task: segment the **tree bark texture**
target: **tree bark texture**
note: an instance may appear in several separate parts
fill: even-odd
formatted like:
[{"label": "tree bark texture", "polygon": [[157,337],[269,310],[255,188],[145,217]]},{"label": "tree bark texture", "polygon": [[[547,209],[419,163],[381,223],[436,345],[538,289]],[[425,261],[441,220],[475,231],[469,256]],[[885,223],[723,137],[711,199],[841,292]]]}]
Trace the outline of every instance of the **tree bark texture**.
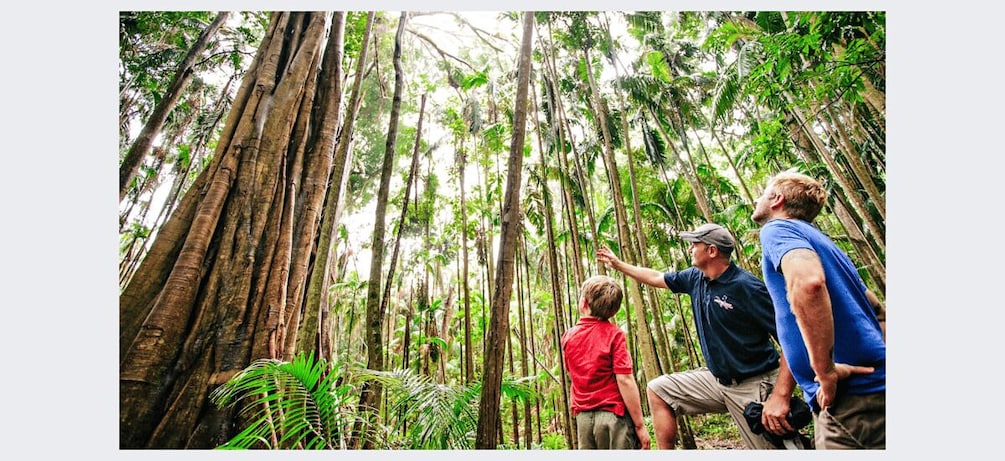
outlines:
[{"label": "tree bark texture", "polygon": [[291,359],[289,344],[298,327],[305,260],[312,252],[321,200],[319,177],[330,162],[331,143],[320,128],[337,122],[337,112],[314,109],[316,82],[328,19],[324,13],[274,13],[261,45],[236,98],[212,160],[164,226],[133,280],[120,295],[120,448],[215,448],[235,435],[239,424],[238,407],[217,409],[209,403],[208,394],[253,361],[262,358]]},{"label": "tree bark texture", "polygon": [[[384,370],[382,322],[384,314],[381,309],[381,285],[385,247],[385,219],[394,159],[400,109],[404,82],[404,78],[401,61],[403,35],[408,16],[404,10],[400,17],[395,42],[393,58],[395,81],[389,125],[385,146],[380,183],[378,191],[372,242],[372,253],[366,305],[366,322],[367,368],[371,370],[380,371]],[[378,413],[381,406],[381,385],[375,381],[369,381],[363,384],[360,405],[364,410]],[[363,448],[372,448],[372,440],[363,436]]]},{"label": "tree bark texture", "polygon": [[512,292],[514,262],[518,234],[521,229],[520,194],[530,75],[534,17],[532,12],[525,12],[523,19],[523,33],[519,63],[513,121],[513,134],[511,142],[501,228],[501,237],[495,287],[492,298],[492,310],[488,334],[485,344],[485,361],[476,438],[476,449],[495,449],[498,441],[496,429],[499,423],[501,385],[508,331],[509,304]]},{"label": "tree bark texture", "polygon": [[[338,226],[338,213],[340,201],[344,199],[348,167],[351,163],[350,147],[353,130],[361,99],[361,89],[375,14],[369,11],[356,67],[351,94],[341,127],[336,134],[335,152],[329,176],[327,193],[325,199],[315,256],[307,287],[305,306],[305,323],[298,336],[298,350],[309,351],[316,347],[322,357],[330,357],[334,351],[331,329],[330,308],[327,292],[327,288],[332,272],[332,237]],[[317,328],[311,326],[316,322]]]}]

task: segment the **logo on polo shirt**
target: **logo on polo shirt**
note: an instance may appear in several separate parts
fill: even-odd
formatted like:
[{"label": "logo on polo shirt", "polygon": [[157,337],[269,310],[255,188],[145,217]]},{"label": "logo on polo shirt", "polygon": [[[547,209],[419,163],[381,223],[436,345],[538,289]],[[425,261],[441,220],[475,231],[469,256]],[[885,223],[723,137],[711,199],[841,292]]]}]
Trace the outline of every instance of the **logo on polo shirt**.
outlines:
[{"label": "logo on polo shirt", "polygon": [[725,300],[725,296],[721,298],[717,296],[712,300],[716,303],[721,307],[725,309],[730,310],[734,309],[734,306],[732,304]]}]

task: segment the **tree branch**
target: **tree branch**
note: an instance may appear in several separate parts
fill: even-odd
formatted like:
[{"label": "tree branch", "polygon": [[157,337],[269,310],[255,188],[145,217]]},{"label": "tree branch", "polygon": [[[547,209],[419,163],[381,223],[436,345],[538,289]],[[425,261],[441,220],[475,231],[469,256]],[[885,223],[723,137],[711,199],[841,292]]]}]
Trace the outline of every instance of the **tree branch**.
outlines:
[{"label": "tree branch", "polygon": [[475,68],[467,62],[443,50],[431,39],[425,35],[411,28],[410,27],[407,31],[423,40],[427,44],[430,46],[446,61],[447,57],[464,65],[473,72],[478,72]]}]

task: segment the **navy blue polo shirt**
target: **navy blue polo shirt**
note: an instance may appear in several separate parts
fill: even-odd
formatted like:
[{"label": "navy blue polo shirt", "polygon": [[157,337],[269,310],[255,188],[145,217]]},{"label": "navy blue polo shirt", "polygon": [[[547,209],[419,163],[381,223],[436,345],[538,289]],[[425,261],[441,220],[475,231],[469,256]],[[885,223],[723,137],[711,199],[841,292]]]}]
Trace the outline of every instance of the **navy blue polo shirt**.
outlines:
[{"label": "navy blue polo shirt", "polygon": [[738,267],[733,261],[730,265],[716,280],[710,280],[698,269],[693,267],[677,272],[664,273],[664,281],[669,289],[677,293],[688,293],[691,298],[693,316],[702,352],[708,367],[715,377],[725,379],[739,379],[766,372],[778,367],[779,356],[770,339],[777,338],[773,304],[765,284],[751,273]]}]

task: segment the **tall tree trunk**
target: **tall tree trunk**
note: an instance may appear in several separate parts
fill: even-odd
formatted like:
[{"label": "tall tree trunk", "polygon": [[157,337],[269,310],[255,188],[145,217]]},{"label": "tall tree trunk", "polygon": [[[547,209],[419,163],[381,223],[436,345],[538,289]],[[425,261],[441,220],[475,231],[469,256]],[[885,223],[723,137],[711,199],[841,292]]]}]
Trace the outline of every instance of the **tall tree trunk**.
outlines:
[{"label": "tall tree trunk", "polygon": [[[516,397],[511,397],[510,407],[511,411],[511,419],[510,423],[512,432],[512,445],[519,448],[519,412],[518,401]],[[513,334],[508,329],[506,333],[506,347],[508,354],[508,358],[509,372],[511,376],[516,376],[515,364],[514,363],[513,342],[512,344]],[[514,278],[518,278],[519,269],[514,269]],[[517,290],[519,293],[519,286],[517,283]],[[513,259],[516,260],[516,255]]]},{"label": "tall tree trunk", "polygon": [[504,350],[503,339],[507,336],[509,308],[512,286],[515,249],[518,235],[521,230],[520,191],[531,65],[531,51],[534,17],[532,12],[525,12],[523,19],[523,35],[518,70],[516,99],[514,105],[513,134],[511,143],[501,227],[501,238],[495,287],[492,299],[492,312],[487,340],[484,347],[485,363],[475,446],[479,449],[495,449],[497,445],[495,429],[499,422],[500,399]]},{"label": "tall tree trunk", "polygon": [[160,132],[164,123],[193,75],[196,60],[205,50],[209,43],[229,17],[230,13],[225,11],[218,13],[213,22],[203,30],[182,61],[177,68],[172,81],[152,112],[137,138],[133,143],[123,160],[119,172],[120,180],[119,201],[123,200],[127,194],[129,184],[151,147],[155,138]]},{"label": "tall tree trunk", "polygon": [[[631,236],[621,188],[621,183],[613,151],[612,140],[607,119],[608,113],[594,78],[589,52],[584,49],[583,54],[587,70],[587,77],[591,95],[591,99],[604,140],[603,155],[611,190],[612,203],[614,207],[622,258],[631,264],[638,264],[638,252],[635,241]],[[642,299],[640,285],[630,278],[626,278],[628,298],[636,308],[636,325],[638,329],[636,333],[640,351],[644,376],[648,379],[659,376],[659,367],[645,308]]]},{"label": "tall tree trunk", "polygon": [[[301,189],[291,191],[297,195],[298,206],[292,248],[290,278],[290,288],[287,295],[286,305],[305,307],[294,311],[295,317],[288,319],[288,324],[294,328],[287,337],[284,356],[292,357],[296,350],[312,353],[317,357],[331,357],[323,354],[320,348],[320,339],[322,335],[319,310],[308,308],[304,302],[311,259],[318,250],[316,246],[324,200],[329,188],[329,179],[337,137],[336,128],[340,122],[342,91],[344,31],[345,12],[335,12],[318,80],[317,101],[312,108],[322,114],[326,123],[312,127],[312,133],[306,144],[307,160],[303,167],[305,177]],[[309,337],[312,341],[303,341]],[[300,186],[299,182],[293,186]]]},{"label": "tall tree trunk", "polygon": [[352,134],[362,98],[361,92],[364,70],[367,65],[367,54],[375,16],[375,12],[369,12],[367,18],[359,55],[356,66],[350,99],[337,136],[329,181],[330,186],[327,193],[318,236],[317,249],[306,292],[304,327],[298,333],[298,348],[305,351],[318,350],[318,356],[331,357],[334,349],[332,341],[330,311],[327,293],[332,272],[331,263],[334,250],[331,240],[338,225],[339,203],[344,199],[351,157]]},{"label": "tall tree trunk", "polygon": [[294,223],[280,220],[289,216],[288,195],[293,179],[286,175],[296,153],[289,151],[297,117],[311,117],[311,111],[300,104],[316,73],[326,21],[324,13],[274,13],[262,44],[249,70],[218,143],[216,155],[164,227],[136,275],[120,296],[120,448],[215,448],[233,436],[239,417],[237,408],[215,409],[208,404],[208,393],[257,358],[275,358],[276,349],[268,343],[282,344],[282,320],[287,314],[276,297],[265,297],[270,285],[282,289],[282,277],[290,271],[288,260],[275,258],[285,245],[280,238]]},{"label": "tall tree trunk", "polygon": [[[547,164],[543,149],[539,151],[540,163],[540,175],[545,183],[543,194],[543,203],[547,252],[547,264],[550,281],[549,286],[551,293],[552,306],[555,318],[555,327],[559,335],[567,326],[563,313],[564,293],[559,277],[559,270],[557,257],[558,249],[556,242],[552,197],[547,188]],[[568,377],[564,367],[564,361],[558,360],[561,378],[562,406],[562,416],[566,423],[566,427],[571,427],[571,419],[568,390],[569,386]],[[574,439],[571,433],[565,432],[568,447],[574,447]],[[560,143],[558,150],[563,149]]]},{"label": "tall tree trunk", "polygon": [[[421,142],[423,118],[426,100],[426,94],[422,94],[420,104],[420,110],[418,118],[413,154],[408,175],[406,181],[401,214],[398,223],[394,247],[389,263],[388,275],[384,290],[384,294],[380,302],[380,313],[387,312],[391,288],[391,284],[395,274],[395,270],[400,249],[400,244],[404,229],[406,225],[410,197],[413,183],[416,179],[418,168],[419,153]],[[421,305],[425,305],[425,295],[420,301]],[[425,282],[423,282],[423,294],[425,291]]]},{"label": "tall tree trunk", "polygon": [[[525,295],[531,282],[525,274],[527,261],[525,244],[526,238],[526,232],[520,234],[517,250],[517,258],[523,262],[515,271],[518,299],[518,327],[517,334],[519,339],[521,376],[527,377],[531,376],[528,361],[529,348],[527,338],[529,333],[526,320],[529,307],[530,297]],[[532,449],[533,429],[532,425],[530,399],[524,399],[523,404],[525,449]],[[514,444],[519,447],[519,441]]]},{"label": "tall tree trunk", "polygon": [[[553,42],[553,31],[550,22],[548,23],[549,41],[548,52],[542,53],[546,77],[544,79],[551,116],[551,124],[558,147],[556,150],[563,181],[570,181],[574,176],[578,180],[590,229],[589,241],[593,243],[594,251],[596,248],[597,227],[595,220],[592,201],[587,198],[592,196],[591,182],[584,173],[570,125],[565,114],[564,103],[555,82],[559,81],[555,59],[556,49]],[[576,285],[581,285],[586,279],[582,266],[582,259],[578,254],[580,239],[577,222],[571,184],[563,185],[562,189],[564,209],[569,213],[570,230],[574,244],[573,248],[577,250],[576,264],[573,268]],[[589,266],[596,267],[600,275],[606,275],[606,266],[597,264],[592,256],[585,258],[593,262]],[[565,148],[567,144],[570,148],[574,162],[574,168],[570,167],[570,163]]]},{"label": "tall tree trunk", "polygon": [[837,190],[844,194],[846,201],[863,222],[881,250],[885,252],[885,234],[878,224],[871,216],[868,211],[868,207],[858,195],[850,179],[838,166],[819,137],[813,132],[806,117],[798,107],[790,93],[785,93],[791,106],[788,112],[792,117],[789,123],[791,133],[795,146],[802,148],[796,151],[800,153],[811,155],[810,159],[814,159],[824,162],[838,186]]},{"label": "tall tree trunk", "polygon": [[462,145],[457,153],[459,174],[458,174],[460,199],[461,231],[462,267],[460,281],[462,286],[464,317],[464,384],[471,384],[473,380],[474,365],[473,364],[472,331],[470,302],[468,260],[468,239],[467,207],[465,199],[465,182],[467,153]]},{"label": "tall tree trunk", "polygon": [[[827,103],[825,109],[830,121],[831,131],[836,131],[836,138],[839,145],[843,147],[844,153],[844,164],[848,166],[858,183],[864,191],[867,199],[876,209],[881,219],[886,221],[886,214],[885,199],[879,190],[870,171],[861,160],[861,155],[844,127],[845,123],[850,123],[851,119],[850,114],[842,118],[838,116],[832,108],[832,104]],[[821,119],[826,121],[827,117]]]},{"label": "tall tree trunk", "polygon": [[[409,12],[403,11],[400,16],[395,41],[393,60],[395,80],[389,124],[378,192],[372,243],[372,254],[366,306],[366,325],[367,369],[379,371],[384,370],[383,357],[383,338],[381,326],[385,314],[380,310],[381,302],[380,298],[385,242],[385,218],[395,154],[395,146],[404,80],[401,59],[403,35]],[[381,406],[381,385],[375,381],[368,381],[363,384],[360,405],[363,412],[379,413]],[[357,424],[356,435],[362,437],[363,448],[373,448],[373,441],[368,437],[363,437]]]},{"label": "tall tree trunk", "polygon": [[680,154],[671,137],[667,131],[660,117],[650,108],[648,110],[655,123],[654,124],[671,150],[674,161],[678,171],[686,179],[690,186],[699,209],[706,222],[713,222],[713,214],[706,196],[705,191],[688,162],[681,158]]}]

